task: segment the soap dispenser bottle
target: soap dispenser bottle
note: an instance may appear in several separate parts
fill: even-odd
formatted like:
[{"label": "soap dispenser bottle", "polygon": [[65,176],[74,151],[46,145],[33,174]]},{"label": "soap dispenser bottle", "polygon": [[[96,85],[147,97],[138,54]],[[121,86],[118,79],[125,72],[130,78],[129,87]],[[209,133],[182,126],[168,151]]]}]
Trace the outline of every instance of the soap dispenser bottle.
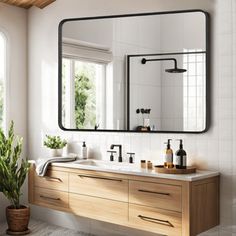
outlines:
[{"label": "soap dispenser bottle", "polygon": [[82,153],[82,159],[87,159],[87,149],[85,141],[83,141],[82,150],[81,155]]},{"label": "soap dispenser bottle", "polygon": [[167,143],[164,143],[168,145],[167,146],[165,152],[165,158],[164,167],[167,168],[172,168],[174,167],[173,162],[173,151],[170,146],[170,141],[173,139],[168,139]]},{"label": "soap dispenser bottle", "polygon": [[187,156],[186,152],[183,148],[183,140],[181,139],[179,139],[180,143],[179,146],[179,150],[177,150],[175,154],[176,158],[176,168],[179,169],[186,169],[187,167]]}]

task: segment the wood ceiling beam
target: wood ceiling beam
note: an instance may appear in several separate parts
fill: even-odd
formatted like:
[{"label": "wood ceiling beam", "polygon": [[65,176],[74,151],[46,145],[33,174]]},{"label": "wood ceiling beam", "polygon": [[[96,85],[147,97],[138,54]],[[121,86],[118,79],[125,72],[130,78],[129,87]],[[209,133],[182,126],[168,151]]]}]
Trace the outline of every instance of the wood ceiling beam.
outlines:
[{"label": "wood ceiling beam", "polygon": [[57,0],[0,0],[0,2],[16,6],[21,7],[27,9],[28,9],[33,6],[35,6],[41,9],[42,9],[52,3],[53,2]]},{"label": "wood ceiling beam", "polygon": [[38,8],[42,9],[50,4],[56,0],[36,0],[34,4],[34,6],[38,7]]}]

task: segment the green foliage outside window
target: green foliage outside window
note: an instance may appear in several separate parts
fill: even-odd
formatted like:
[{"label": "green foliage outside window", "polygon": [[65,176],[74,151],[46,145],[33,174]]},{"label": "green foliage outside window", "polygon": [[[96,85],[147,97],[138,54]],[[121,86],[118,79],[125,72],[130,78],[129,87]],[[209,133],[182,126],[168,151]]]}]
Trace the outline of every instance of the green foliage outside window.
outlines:
[{"label": "green foliage outside window", "polygon": [[88,101],[89,91],[92,87],[92,85],[88,77],[87,77],[83,74],[79,75],[78,73],[75,77],[75,116],[76,128],[83,128],[86,120],[86,106]]},{"label": "green foliage outside window", "polygon": [[[75,128],[82,129],[86,129],[86,128],[90,129],[95,127],[96,123],[96,76],[97,64],[93,63],[80,61],[67,59],[63,59],[62,72],[62,93],[63,91],[62,98],[62,121],[65,125],[66,116],[68,116],[71,114],[66,113],[66,86],[68,86],[67,81],[70,75],[66,75],[66,71],[68,71],[68,66],[73,65],[71,68],[73,68],[71,72],[74,78],[74,100],[75,104],[74,109],[74,118]],[[71,65],[67,62],[73,63]]]},{"label": "green foliage outside window", "polygon": [[76,64],[75,77],[75,120],[76,128],[90,128],[95,127],[96,121],[96,96],[95,85],[96,81],[95,74],[95,65],[91,63],[83,63],[79,62]]}]

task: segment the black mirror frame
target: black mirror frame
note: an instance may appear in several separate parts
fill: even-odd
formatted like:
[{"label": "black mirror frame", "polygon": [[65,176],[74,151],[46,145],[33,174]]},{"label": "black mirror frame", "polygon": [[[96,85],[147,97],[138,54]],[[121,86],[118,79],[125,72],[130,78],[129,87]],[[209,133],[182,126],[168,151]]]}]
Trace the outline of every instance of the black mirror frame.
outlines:
[{"label": "black mirror frame", "polygon": [[[200,9],[193,9],[191,10],[170,11],[158,12],[143,13],[133,14],[114,15],[100,16],[88,17],[76,18],[70,18],[62,20],[59,24],[58,31],[58,124],[60,128],[64,131],[84,131],[86,132],[90,131],[97,132],[110,132],[141,133],[170,133],[199,134],[204,133],[208,131],[210,127],[211,115],[211,106],[210,108],[211,100],[210,77],[210,17],[209,13]],[[87,20],[100,19],[112,18],[129,17],[139,16],[158,15],[172,14],[183,13],[190,13],[192,12],[200,12],[205,15],[206,41],[206,48],[205,52],[206,58],[206,120],[205,129],[202,131],[147,131],[125,130],[106,130],[84,129],[77,129],[65,128],[62,123],[62,95],[61,97],[62,91],[62,32],[63,24],[69,21]],[[127,55],[127,68],[128,80],[129,78],[129,70],[128,66],[129,60],[132,55]],[[129,93],[129,86],[127,82],[127,93]],[[128,112],[128,116],[127,123],[129,119],[129,110]],[[129,109],[129,103],[128,101],[127,109]]]}]

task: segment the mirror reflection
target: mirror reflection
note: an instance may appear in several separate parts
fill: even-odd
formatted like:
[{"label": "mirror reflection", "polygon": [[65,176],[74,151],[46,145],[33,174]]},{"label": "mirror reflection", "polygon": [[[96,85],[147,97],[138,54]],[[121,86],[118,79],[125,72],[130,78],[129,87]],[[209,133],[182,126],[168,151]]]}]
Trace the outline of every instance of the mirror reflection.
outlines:
[{"label": "mirror reflection", "polygon": [[61,27],[61,59],[60,63],[61,67],[59,82],[61,86],[59,93],[59,118],[62,128],[76,130],[100,130],[158,132],[202,132],[206,127],[206,15],[202,12],[194,11],[168,14],[153,14],[104,18],[91,18],[65,21]]},{"label": "mirror reflection", "polygon": [[129,102],[130,106],[129,111],[130,113],[129,128],[133,130],[152,131],[164,130],[167,131],[178,131],[182,130],[187,131],[200,131],[205,129],[205,103],[206,99],[205,68],[205,53],[195,51],[190,53],[186,52],[182,54],[152,55],[141,56],[137,55],[129,57],[130,77],[130,98]]}]

